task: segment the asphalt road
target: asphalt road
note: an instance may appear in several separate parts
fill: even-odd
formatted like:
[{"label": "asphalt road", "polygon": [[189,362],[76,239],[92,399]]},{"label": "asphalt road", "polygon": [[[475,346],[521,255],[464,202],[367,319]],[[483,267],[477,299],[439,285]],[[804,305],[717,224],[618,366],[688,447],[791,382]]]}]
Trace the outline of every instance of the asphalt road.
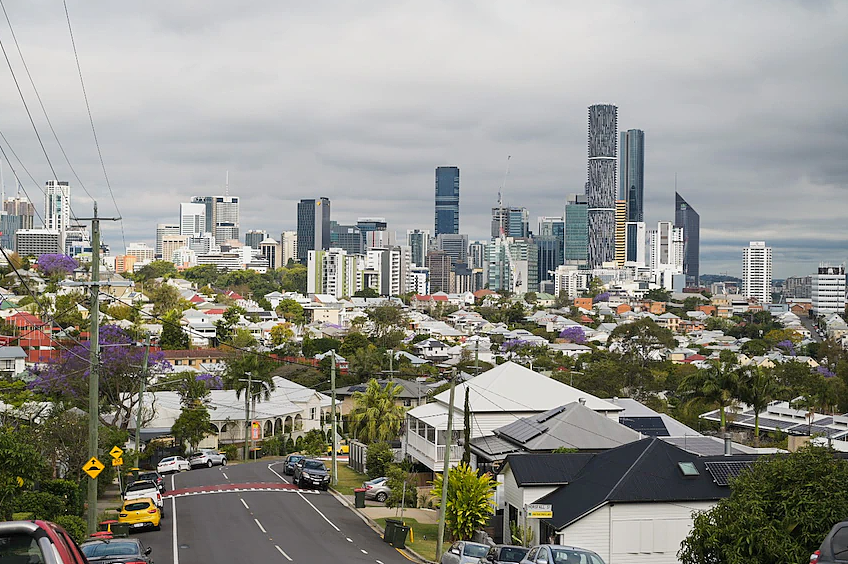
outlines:
[{"label": "asphalt road", "polygon": [[299,489],[287,483],[279,464],[259,461],[250,463],[194,470],[167,477],[166,517],[162,521],[161,531],[135,533],[142,543],[153,548],[152,556],[156,564],[244,563],[319,564],[335,562],[351,562],[363,564],[408,564],[408,558],[387,544],[354,513],[330,493]]}]

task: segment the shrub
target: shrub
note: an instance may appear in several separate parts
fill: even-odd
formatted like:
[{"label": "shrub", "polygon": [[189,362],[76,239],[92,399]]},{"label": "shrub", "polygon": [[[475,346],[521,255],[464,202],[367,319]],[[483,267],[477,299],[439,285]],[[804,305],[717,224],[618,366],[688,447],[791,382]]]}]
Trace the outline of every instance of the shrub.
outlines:
[{"label": "shrub", "polygon": [[386,506],[390,508],[400,507],[403,503],[408,509],[417,507],[417,484],[415,478],[403,465],[391,464],[388,469],[388,486],[390,489],[390,493],[386,501]]},{"label": "shrub", "polygon": [[369,479],[373,479],[378,477],[387,476],[389,465],[393,463],[394,459],[394,453],[388,443],[382,442],[369,444],[367,448],[366,459],[366,468]]},{"label": "shrub", "polygon": [[37,492],[30,491],[22,492],[14,501],[14,512],[30,513],[33,519],[39,519],[53,521],[58,517],[66,514],[66,502],[64,498],[54,494],[46,492]]},{"label": "shrub", "polygon": [[290,434],[289,436],[285,443],[285,448],[287,452],[294,452],[295,450],[295,444]]},{"label": "shrub", "polygon": [[68,515],[82,515],[84,510],[84,492],[78,483],[70,480],[56,479],[58,480],[48,480],[41,483],[41,490],[48,493],[53,494],[65,500]]},{"label": "shrub", "polygon": [[81,543],[88,538],[87,529],[87,523],[82,517],[74,515],[62,515],[55,518],[54,522],[64,528],[74,541]]},{"label": "shrub", "polygon": [[236,445],[232,444],[227,444],[220,449],[225,455],[228,460],[238,460],[240,453],[240,449]]},{"label": "shrub", "polygon": [[323,432],[317,429],[313,429],[306,433],[303,438],[302,449],[304,453],[310,456],[314,456],[326,454],[327,446]]},{"label": "shrub", "polygon": [[299,452],[303,451],[303,438],[304,437],[300,436],[295,440],[295,450]]},{"label": "shrub", "polygon": [[286,440],[280,435],[277,435],[264,439],[262,445],[263,453],[264,455],[279,456],[287,454],[286,447]]}]

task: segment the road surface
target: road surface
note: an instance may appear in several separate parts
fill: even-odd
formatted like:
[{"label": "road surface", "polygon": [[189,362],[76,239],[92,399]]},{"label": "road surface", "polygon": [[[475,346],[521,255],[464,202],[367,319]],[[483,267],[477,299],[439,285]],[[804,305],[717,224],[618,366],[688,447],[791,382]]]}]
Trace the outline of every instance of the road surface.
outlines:
[{"label": "road surface", "polygon": [[329,493],[297,489],[283,476],[280,462],[260,461],[243,464],[199,469],[166,477],[167,489],[165,504],[166,516],[159,531],[137,533],[137,537],[146,545],[153,548],[152,556],[156,564],[244,563],[317,564],[336,562],[367,564],[408,564],[409,558],[386,543],[351,510]]}]

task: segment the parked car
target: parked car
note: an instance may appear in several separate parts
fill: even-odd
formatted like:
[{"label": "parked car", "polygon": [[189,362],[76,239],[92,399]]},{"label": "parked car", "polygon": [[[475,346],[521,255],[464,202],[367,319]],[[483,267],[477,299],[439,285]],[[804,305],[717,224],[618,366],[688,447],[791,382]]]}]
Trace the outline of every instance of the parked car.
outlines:
[{"label": "parked car", "polygon": [[180,456],[172,456],[161,459],[157,466],[157,471],[161,474],[184,471],[187,471],[191,469],[190,463],[184,458]]},{"label": "parked car", "polygon": [[[342,439],[344,440],[339,441],[337,447],[337,455],[348,455],[350,451],[350,447],[346,440]],[[327,444],[327,454],[328,456],[332,455],[332,444]]]},{"label": "parked car", "polygon": [[149,498],[153,500],[160,511],[162,516],[164,516],[164,500],[159,489],[154,482],[147,480],[138,480],[127,486],[123,496],[125,501],[143,498]]},{"label": "parked car", "polygon": [[87,561],[78,546],[63,528],[53,523],[39,520],[33,521],[14,521],[0,522],[0,562],[36,562],[40,564],[76,564]]},{"label": "parked car", "polygon": [[818,549],[810,557],[810,564],[831,564],[848,561],[848,521],[843,521],[834,525]]},{"label": "parked car", "polygon": [[296,454],[291,454],[286,457],[284,464],[284,474],[289,475],[294,475],[294,471],[296,464],[306,458],[304,455]]},{"label": "parked car", "polygon": [[519,563],[526,556],[530,549],[526,547],[511,545],[501,545],[492,546],[485,558],[480,559],[480,564],[486,564]]},{"label": "parked car", "polygon": [[118,538],[116,539],[101,539],[86,541],[80,545],[80,548],[90,564],[102,562],[110,564],[154,564],[150,556],[152,548],[146,547],[136,538]]},{"label": "parked car", "polygon": [[368,499],[375,500],[381,503],[385,502],[391,492],[386,477],[380,477],[363,483],[363,487],[365,490],[365,498]]},{"label": "parked car", "polygon": [[158,487],[161,493],[165,493],[166,489],[164,477],[160,473],[156,471],[148,471],[144,472],[139,472],[137,480],[148,480],[154,482]]},{"label": "parked car", "polygon": [[546,544],[533,547],[525,556],[521,561],[521,564],[605,564],[600,556],[593,552],[585,549],[575,547],[559,545]]},{"label": "parked car", "polygon": [[189,455],[188,458],[189,463],[192,468],[205,466],[210,468],[214,465],[221,465],[223,466],[227,464],[227,460],[225,455],[213,449],[202,449]]},{"label": "parked car", "polygon": [[457,541],[441,556],[440,564],[478,564],[481,558],[485,558],[489,550],[489,545],[466,541]]},{"label": "parked car", "polygon": [[145,497],[128,500],[124,502],[118,514],[118,521],[121,523],[126,523],[130,524],[131,529],[138,529],[151,527],[155,530],[160,530],[161,513],[158,507],[152,498]]},{"label": "parked car", "polygon": [[300,462],[303,462],[295,466],[294,482],[301,488],[311,486],[325,491],[329,488],[330,474],[322,461],[313,459],[307,459]]}]

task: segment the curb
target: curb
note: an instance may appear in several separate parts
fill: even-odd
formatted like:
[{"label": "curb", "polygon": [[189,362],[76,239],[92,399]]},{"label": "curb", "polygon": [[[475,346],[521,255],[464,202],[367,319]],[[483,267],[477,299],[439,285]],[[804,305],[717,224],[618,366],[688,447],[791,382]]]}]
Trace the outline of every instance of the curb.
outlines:
[{"label": "curb", "polygon": [[[362,519],[376,534],[382,538],[383,534],[383,530],[376,521],[373,520],[365,514],[359,511],[347,500],[343,494],[331,487],[328,491],[333,494],[333,496]],[[416,560],[423,564],[437,564],[433,561],[425,558],[407,546],[404,551],[414,556]]]}]

